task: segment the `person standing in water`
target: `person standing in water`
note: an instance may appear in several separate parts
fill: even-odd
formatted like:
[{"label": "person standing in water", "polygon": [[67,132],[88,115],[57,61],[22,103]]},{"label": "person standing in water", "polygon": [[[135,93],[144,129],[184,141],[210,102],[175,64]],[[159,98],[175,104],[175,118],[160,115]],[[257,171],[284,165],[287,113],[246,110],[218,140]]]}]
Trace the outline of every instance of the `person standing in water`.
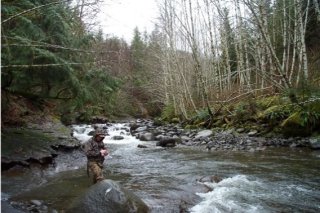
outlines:
[{"label": "person standing in water", "polygon": [[103,169],[103,163],[106,155],[107,156],[108,155],[108,151],[103,142],[104,139],[106,135],[102,130],[97,129],[94,134],[92,138],[87,141],[84,145],[84,151],[87,157],[87,166],[88,176],[90,170],[93,175],[93,183],[96,183],[103,180],[104,179],[102,171]]}]

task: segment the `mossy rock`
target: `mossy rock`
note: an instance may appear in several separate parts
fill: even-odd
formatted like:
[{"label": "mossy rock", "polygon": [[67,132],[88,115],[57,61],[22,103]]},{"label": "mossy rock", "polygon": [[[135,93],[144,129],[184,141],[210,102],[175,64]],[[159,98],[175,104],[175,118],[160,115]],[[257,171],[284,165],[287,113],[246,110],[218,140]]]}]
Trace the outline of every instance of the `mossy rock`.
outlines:
[{"label": "mossy rock", "polygon": [[179,118],[172,118],[171,121],[171,123],[179,123],[180,122]]},{"label": "mossy rock", "polygon": [[271,123],[278,123],[287,118],[290,114],[290,110],[288,106],[278,105],[274,105],[265,110],[266,111],[260,112],[258,114],[257,119],[263,119],[261,120],[267,121]]},{"label": "mossy rock", "polygon": [[24,160],[34,156],[34,153],[39,153],[39,152],[48,154],[53,150],[49,147],[58,140],[51,136],[47,134],[34,131],[33,130],[25,129],[8,128],[2,131],[1,137],[2,141],[1,142],[2,156],[17,160]]},{"label": "mossy rock", "polygon": [[281,123],[281,127],[285,127],[291,125],[299,126],[303,126],[303,122],[302,120],[299,112],[296,112],[291,115]]},{"label": "mossy rock", "polygon": [[59,120],[54,119],[50,122],[46,122],[39,124],[28,124],[28,128],[8,128],[2,129],[1,136],[1,140],[2,156],[12,160],[21,161],[32,158],[38,159],[44,156],[52,156],[52,154],[56,152],[51,148],[54,146],[64,146],[74,148],[80,147],[80,142],[72,138],[70,129],[62,124]]},{"label": "mossy rock", "polygon": [[295,112],[292,114],[286,119],[282,122],[280,126],[281,126],[283,134],[286,136],[306,136],[310,135],[311,131],[312,130],[306,127],[303,119],[301,116],[301,112]]},{"label": "mossy rock", "polygon": [[277,105],[281,105],[282,101],[287,102],[287,101],[281,99],[281,97],[277,96],[271,96],[269,97],[261,98],[256,101],[257,107],[262,110],[264,110],[272,106]]}]

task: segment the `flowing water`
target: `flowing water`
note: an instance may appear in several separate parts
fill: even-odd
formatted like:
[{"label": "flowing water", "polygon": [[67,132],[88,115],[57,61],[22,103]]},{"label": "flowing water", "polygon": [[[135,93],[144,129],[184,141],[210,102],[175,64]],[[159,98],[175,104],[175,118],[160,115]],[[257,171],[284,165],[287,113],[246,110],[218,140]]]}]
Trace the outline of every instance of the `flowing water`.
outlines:
[{"label": "flowing water", "polygon": [[[150,208],[152,212],[178,212],[184,203],[188,211],[196,213],[231,212],[320,212],[320,152],[306,149],[270,148],[262,152],[210,152],[188,147],[162,148],[156,146],[154,142],[142,142],[127,134],[126,124],[116,124],[108,128],[109,135],[103,141],[109,149],[110,153],[105,162],[105,176],[118,182],[138,195]],[[38,199],[43,200],[54,208],[60,210],[66,208],[73,199],[90,185],[90,180],[86,177],[84,156],[79,153],[71,153],[57,158],[56,166],[37,173],[34,169],[32,174],[21,176],[9,174],[2,176],[2,191],[12,196],[20,193],[20,198],[29,199]],[[88,125],[74,126],[74,136],[83,141],[91,137],[86,134],[94,129]],[[214,175],[224,178],[220,183],[201,183],[197,182],[201,177]],[[124,140],[111,140],[114,135],[124,135]],[[205,193],[202,184],[214,190]],[[138,143],[147,146],[147,148],[137,148]]]}]

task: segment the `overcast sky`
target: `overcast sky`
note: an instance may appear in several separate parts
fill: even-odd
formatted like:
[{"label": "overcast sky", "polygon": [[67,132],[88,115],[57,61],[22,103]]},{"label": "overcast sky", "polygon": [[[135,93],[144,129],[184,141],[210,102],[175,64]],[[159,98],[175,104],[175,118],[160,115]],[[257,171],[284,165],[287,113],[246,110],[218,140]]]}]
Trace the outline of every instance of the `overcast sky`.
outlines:
[{"label": "overcast sky", "polygon": [[105,0],[105,2],[101,8],[101,12],[99,16],[99,20],[101,24],[102,29],[104,33],[110,36],[116,36],[122,38],[124,38],[127,42],[131,42],[132,37],[134,28],[137,26],[141,32],[147,30],[147,32],[151,32],[154,26],[155,20],[158,16],[158,12],[156,0]]}]

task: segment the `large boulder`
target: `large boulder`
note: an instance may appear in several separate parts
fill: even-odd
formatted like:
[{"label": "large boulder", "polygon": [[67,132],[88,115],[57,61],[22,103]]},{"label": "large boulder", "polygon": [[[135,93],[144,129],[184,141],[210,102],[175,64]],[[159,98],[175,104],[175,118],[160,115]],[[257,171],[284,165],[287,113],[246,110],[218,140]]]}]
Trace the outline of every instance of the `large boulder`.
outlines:
[{"label": "large boulder", "polygon": [[156,146],[167,147],[172,147],[176,146],[176,143],[179,142],[180,139],[176,137],[164,137],[160,139],[160,141],[156,143]]},{"label": "large boulder", "polygon": [[138,212],[140,213],[149,212],[149,209],[145,203],[139,198],[136,195],[120,186],[119,184],[111,180],[104,180],[89,188],[87,192],[77,201],[73,205],[67,212],[98,213],[111,213],[134,212]]},{"label": "large boulder", "polygon": [[139,139],[142,141],[150,141],[154,140],[154,137],[153,133],[152,133],[146,132],[148,133],[141,134],[139,135]]},{"label": "large boulder", "polygon": [[299,111],[300,112],[295,112],[293,113],[286,119],[281,123],[281,130],[285,137],[286,136],[290,137],[303,136],[309,136],[311,133],[311,129],[307,128],[307,125],[305,125],[305,122],[303,113]]},{"label": "large boulder", "polygon": [[199,132],[198,132],[196,136],[195,135],[195,139],[197,139],[209,137],[213,135],[213,131],[211,130],[203,130]]},{"label": "large boulder", "polygon": [[130,126],[130,132],[132,135],[134,131],[142,125],[135,123],[131,123]]},{"label": "large boulder", "polygon": [[74,150],[80,148],[80,142],[71,137],[69,129],[60,123],[43,123],[43,126],[37,125],[31,126],[27,128],[2,128],[1,133],[1,159],[2,171],[7,170],[17,165],[28,167],[30,163],[34,163],[43,165],[52,164],[57,155],[57,151]]}]

